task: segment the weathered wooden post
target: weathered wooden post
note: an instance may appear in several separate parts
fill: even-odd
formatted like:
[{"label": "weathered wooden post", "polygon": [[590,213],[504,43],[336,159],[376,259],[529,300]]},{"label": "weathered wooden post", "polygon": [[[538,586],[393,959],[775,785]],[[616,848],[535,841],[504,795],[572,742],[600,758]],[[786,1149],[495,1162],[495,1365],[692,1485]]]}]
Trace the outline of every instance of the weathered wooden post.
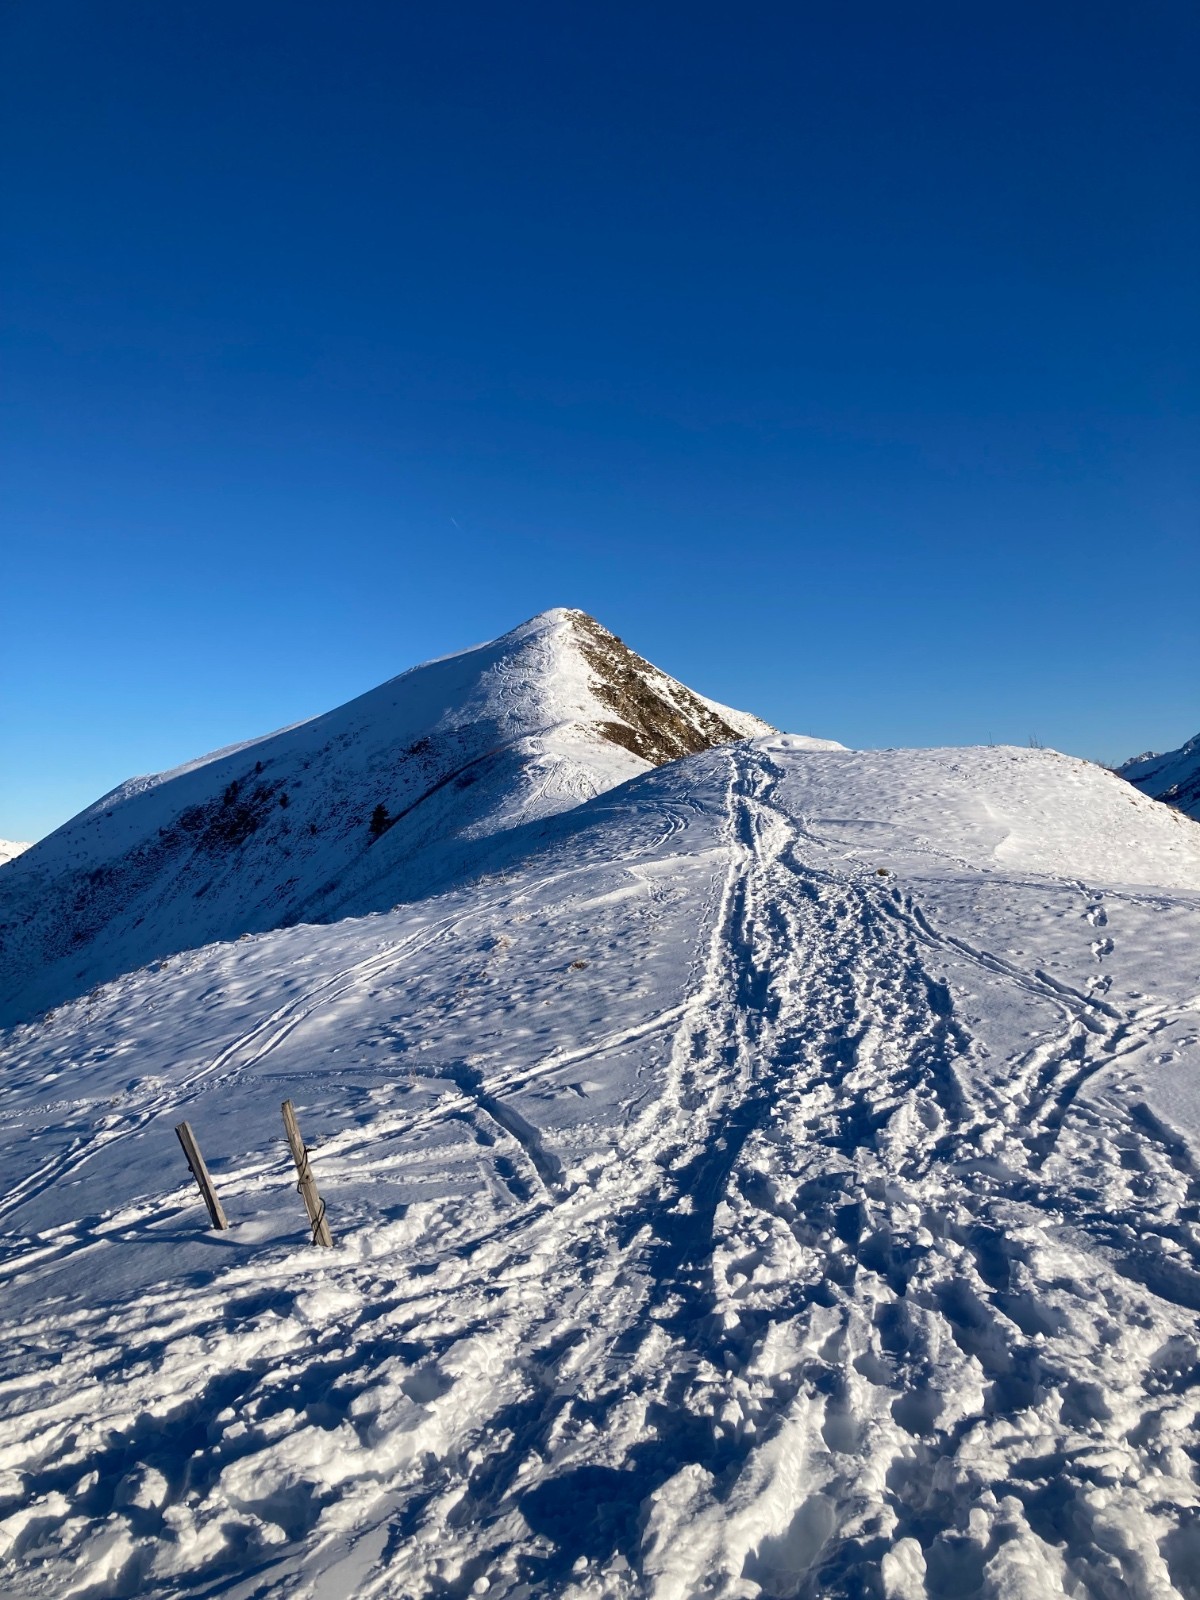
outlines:
[{"label": "weathered wooden post", "polygon": [[332,1240],[325,1214],[325,1206],[319,1195],[309,1160],[309,1153],[300,1133],[293,1103],[289,1098],[282,1102],[282,1114],[288,1141],[298,1174],[298,1189],[303,1199],[312,1230],[313,1244],[331,1248]]},{"label": "weathered wooden post", "polygon": [[190,1169],[195,1177],[199,1188],[208,1210],[213,1228],[224,1231],[230,1227],[200,1151],[199,1146],[189,1123],[184,1121],[175,1128]]}]

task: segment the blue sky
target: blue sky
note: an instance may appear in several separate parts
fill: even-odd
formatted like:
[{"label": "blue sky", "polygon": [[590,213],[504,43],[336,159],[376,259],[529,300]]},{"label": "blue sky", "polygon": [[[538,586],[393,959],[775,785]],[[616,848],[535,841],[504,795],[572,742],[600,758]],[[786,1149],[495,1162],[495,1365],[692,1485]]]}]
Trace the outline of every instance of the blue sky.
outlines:
[{"label": "blue sky", "polygon": [[550,604],[580,605],[693,686],[789,727],[869,746],[1029,739],[1105,760],[1176,743],[1200,728],[1197,402],[1200,306],[1200,16],[1192,5],[805,5],[319,4],[270,0],[53,0],[0,9],[0,365],[4,610],[0,641],[0,837],[38,837],[119,780],[328,708],[417,661],[492,636]]}]

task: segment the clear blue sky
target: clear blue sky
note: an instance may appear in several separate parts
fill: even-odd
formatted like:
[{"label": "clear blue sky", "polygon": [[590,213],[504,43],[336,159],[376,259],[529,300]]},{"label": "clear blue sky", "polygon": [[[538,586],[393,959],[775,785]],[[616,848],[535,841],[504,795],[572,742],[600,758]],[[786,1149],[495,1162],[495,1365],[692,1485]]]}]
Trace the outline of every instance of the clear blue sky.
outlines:
[{"label": "clear blue sky", "polygon": [[1191,0],[1130,4],[565,4],[272,0],[6,0],[0,9],[2,507],[0,836],[37,837],[119,780],[330,707],[419,660],[493,635],[551,604],[580,605],[694,686],[784,725],[862,745],[1039,740],[1101,759],[1177,743],[1200,728],[1198,376],[1200,305],[1200,16]]}]

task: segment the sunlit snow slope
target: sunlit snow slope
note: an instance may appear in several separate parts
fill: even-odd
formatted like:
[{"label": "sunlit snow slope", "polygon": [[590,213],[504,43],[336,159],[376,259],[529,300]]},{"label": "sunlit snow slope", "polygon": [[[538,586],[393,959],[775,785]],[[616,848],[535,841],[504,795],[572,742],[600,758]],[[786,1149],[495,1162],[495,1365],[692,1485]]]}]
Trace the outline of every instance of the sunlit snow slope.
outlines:
[{"label": "sunlit snow slope", "polygon": [[[1039,750],[820,752],[781,736],[709,751],[641,776],[521,836],[482,882],[380,916],[277,931],[157,962],[6,1036],[1,1088],[0,1590],[18,1596],[535,1597],[1136,1597],[1195,1596],[1200,1578],[1200,1164],[1200,827],[1095,767]],[[336,1239],[331,1253],[310,1246],[277,1116],[284,1095],[295,1098]],[[211,1233],[171,1131],[182,1116],[197,1130],[234,1227]]]},{"label": "sunlit snow slope", "polygon": [[564,809],[658,763],[769,728],[760,719],[709,702],[650,665],[582,612],[556,609],[491,643],[414,669],[328,714],[153,777],[131,779],[19,857],[0,879],[0,1023],[20,1020],[159,956],[247,932],[383,909],[479,871],[497,837]]},{"label": "sunlit snow slope", "polygon": [[20,842],[5,840],[0,840],[0,866],[12,860],[30,848],[30,844],[26,842]]},{"label": "sunlit snow slope", "polygon": [[1177,807],[1191,817],[1200,819],[1200,733],[1178,749],[1167,753],[1148,752],[1125,763],[1118,771],[1143,792]]}]

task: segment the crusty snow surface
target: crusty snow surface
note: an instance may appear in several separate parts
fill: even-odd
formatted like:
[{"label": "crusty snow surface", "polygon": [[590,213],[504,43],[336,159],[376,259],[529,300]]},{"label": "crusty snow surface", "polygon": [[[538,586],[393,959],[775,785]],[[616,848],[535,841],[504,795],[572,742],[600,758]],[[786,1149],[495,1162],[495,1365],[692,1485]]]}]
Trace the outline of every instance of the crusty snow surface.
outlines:
[{"label": "crusty snow surface", "polygon": [[[823,752],[781,735],[696,754],[558,815],[481,881],[381,915],[270,932],[157,961],[6,1035],[1,1088],[0,1592],[17,1596],[593,1597],[834,1596],[1158,1597],[1200,1594],[1200,1165],[1200,827],[1093,766],[1039,750]],[[294,1098],[336,1239],[329,1253],[310,1245],[277,1110]],[[197,1131],[233,1226],[212,1232],[171,1130],[185,1116]]]}]

